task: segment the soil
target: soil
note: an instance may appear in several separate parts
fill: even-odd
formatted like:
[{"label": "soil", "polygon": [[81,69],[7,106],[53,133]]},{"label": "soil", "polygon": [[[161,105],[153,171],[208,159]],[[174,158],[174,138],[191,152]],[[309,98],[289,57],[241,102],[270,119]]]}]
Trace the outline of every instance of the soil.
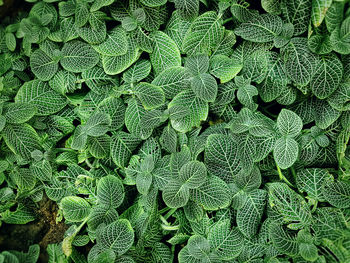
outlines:
[{"label": "soil", "polygon": [[64,223],[60,222],[56,224],[56,218],[58,210],[57,204],[45,196],[39,203],[39,207],[37,211],[37,217],[38,219],[25,225],[15,225],[3,224],[0,229],[0,244],[1,250],[12,250],[27,251],[29,246],[33,244],[40,244],[40,253],[39,262],[48,262],[48,256],[46,250],[48,244],[62,242],[64,233],[68,227]]}]

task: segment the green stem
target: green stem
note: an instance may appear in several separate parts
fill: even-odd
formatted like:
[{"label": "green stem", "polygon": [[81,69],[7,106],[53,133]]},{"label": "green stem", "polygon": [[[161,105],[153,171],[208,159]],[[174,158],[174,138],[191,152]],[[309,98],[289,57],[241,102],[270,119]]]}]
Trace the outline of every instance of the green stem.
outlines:
[{"label": "green stem", "polygon": [[164,213],[169,211],[171,208],[170,207],[166,207],[162,209],[158,212],[161,214],[165,214]]},{"label": "green stem", "polygon": [[276,162],[276,164],[277,169],[279,176],[280,180],[285,181],[288,185],[293,187],[293,186],[288,180],[282,173],[281,169],[280,168],[277,164]]},{"label": "green stem", "polygon": [[170,210],[169,211],[164,217],[165,221],[166,220],[171,216],[173,215],[173,214],[177,209],[178,208],[173,208]]},{"label": "green stem", "polygon": [[229,18],[223,21],[223,25],[224,25],[229,22],[233,20],[233,17]]},{"label": "green stem", "polygon": [[318,200],[315,200],[315,202],[311,211],[311,213],[315,212],[316,208],[317,210]]},{"label": "green stem", "polygon": [[173,226],[169,225],[161,224],[162,229],[164,230],[171,231],[175,231],[179,229],[179,225]]},{"label": "green stem", "polygon": [[94,167],[90,162],[87,157],[85,160],[85,162],[90,169],[93,169]]},{"label": "green stem", "polygon": [[60,152],[75,152],[75,150],[68,148],[56,148],[55,151]]},{"label": "green stem", "polygon": [[64,239],[62,243],[62,249],[65,255],[68,257],[72,254],[72,243],[75,237],[80,231],[85,224],[86,224],[90,217],[87,217],[75,230],[75,232],[65,238]]}]

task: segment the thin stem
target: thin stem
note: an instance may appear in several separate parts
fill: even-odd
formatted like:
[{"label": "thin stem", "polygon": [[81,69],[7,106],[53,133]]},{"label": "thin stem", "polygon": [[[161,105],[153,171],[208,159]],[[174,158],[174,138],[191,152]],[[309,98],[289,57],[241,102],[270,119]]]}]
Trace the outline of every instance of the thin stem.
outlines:
[{"label": "thin stem", "polygon": [[229,22],[233,20],[233,17],[231,17],[223,21],[223,25],[224,25]]},{"label": "thin stem", "polygon": [[316,208],[317,210],[318,200],[315,200],[313,207],[311,211],[311,213],[315,212]]},{"label": "thin stem", "polygon": [[91,170],[92,169],[95,167],[90,163],[90,162],[87,157],[85,160],[85,162]]},{"label": "thin stem", "polygon": [[277,169],[279,176],[280,180],[285,181],[288,185],[293,187],[293,186],[288,180],[282,173],[281,169],[280,168],[277,164],[276,162],[276,164]]},{"label": "thin stem", "polygon": [[162,224],[161,225],[162,229],[164,230],[171,231],[175,231],[179,229],[179,225],[173,226]]},{"label": "thin stem", "polygon": [[173,208],[163,217],[167,220],[171,215],[172,217],[172,215],[177,209],[178,208]]}]

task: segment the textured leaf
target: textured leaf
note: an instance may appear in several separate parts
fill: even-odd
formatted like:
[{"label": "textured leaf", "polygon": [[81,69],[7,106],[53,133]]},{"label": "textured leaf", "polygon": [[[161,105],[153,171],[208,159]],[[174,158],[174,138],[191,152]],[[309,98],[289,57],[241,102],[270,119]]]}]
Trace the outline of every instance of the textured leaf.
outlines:
[{"label": "textured leaf", "polygon": [[191,85],[192,89],[196,96],[197,96],[201,99],[207,102],[214,102],[217,94],[217,83],[214,77],[207,73],[202,73],[192,78],[194,79],[191,80]]},{"label": "textured leaf", "polygon": [[147,60],[140,60],[137,62],[125,72],[124,71],[123,77],[124,81],[128,83],[133,83],[141,81],[149,75],[151,71],[151,63]]},{"label": "textured leaf", "polygon": [[39,80],[34,80],[25,83],[18,91],[14,101],[17,103],[29,103],[37,108],[37,115],[42,116],[50,115],[57,112],[63,108],[67,103],[66,99],[62,96],[50,88],[47,82],[43,82]]},{"label": "textured leaf", "polygon": [[104,249],[112,249],[117,255],[121,255],[126,253],[132,245],[134,241],[134,231],[130,223],[127,219],[120,219],[106,226],[99,231],[97,231],[97,243]]},{"label": "textured leaf", "polygon": [[236,61],[233,60],[223,55],[217,55],[213,57],[212,57],[210,62],[211,70],[210,68],[210,73],[214,75],[215,77],[219,78],[221,83],[224,83],[229,81],[235,77],[240,71],[242,69],[242,65]]},{"label": "textured leaf", "polygon": [[38,135],[34,129],[28,124],[7,124],[2,132],[3,137],[7,145],[14,153],[19,155],[25,159],[31,159],[31,152],[35,150],[40,150],[41,148],[40,139]]},{"label": "textured leaf", "polygon": [[74,196],[67,196],[69,197],[64,197],[61,201],[61,205],[65,219],[72,222],[78,222],[82,221],[87,218],[90,213],[91,209],[91,207],[89,203],[84,199],[80,197]]},{"label": "textured leaf", "polygon": [[222,259],[232,259],[238,256],[241,251],[243,246],[242,237],[240,233],[237,228],[231,229],[229,220],[223,220],[215,224],[211,229],[208,235],[208,239],[211,247],[218,255]]},{"label": "textured leaf", "polygon": [[275,15],[269,14],[264,14],[256,17],[249,21],[242,23],[239,27],[235,29],[235,34],[241,37],[246,40],[254,42],[258,42],[262,43],[271,41],[282,32],[282,21],[280,17]]},{"label": "textured leaf", "polygon": [[192,23],[190,28],[188,32],[185,37],[183,45],[183,49],[186,54],[190,54],[203,53],[208,54],[210,50],[217,46],[220,42],[224,36],[224,27],[222,27],[222,20],[214,11],[209,11],[196,18]]},{"label": "textured leaf", "polygon": [[58,61],[53,59],[53,58],[48,55],[43,51],[40,49],[36,49],[32,54],[30,58],[30,64],[32,72],[34,73],[36,77],[43,81],[47,81],[51,79],[54,76],[58,69]]},{"label": "textured leaf", "polygon": [[18,102],[20,103],[12,103],[5,106],[3,110],[3,115],[6,119],[6,122],[9,123],[18,124],[26,122],[32,118],[37,112],[37,108],[33,105],[28,103],[24,103]]},{"label": "textured leaf", "polygon": [[83,42],[79,41],[72,41],[65,44],[62,49],[62,53],[63,57],[60,61],[62,67],[68,71],[75,72],[82,72],[93,67],[98,63],[99,59],[98,53],[89,45]]},{"label": "textured leaf", "polygon": [[187,185],[189,189],[193,189],[197,188],[203,184],[204,184],[207,179],[207,171],[206,167],[202,162],[196,161],[191,161],[182,166],[179,173],[179,177],[182,182],[186,185]]},{"label": "textured leaf", "polygon": [[190,199],[203,205],[204,209],[209,210],[216,210],[227,207],[231,201],[230,191],[226,183],[219,178],[215,176],[211,176],[205,183],[198,188],[194,189],[190,191]]},{"label": "textured leaf", "polygon": [[180,52],[175,42],[166,34],[160,31],[158,31],[151,34],[151,36],[154,40],[153,45],[153,51],[150,55],[151,63],[156,75],[157,75],[166,69],[177,66],[181,66],[181,57]]},{"label": "textured leaf", "polygon": [[292,111],[284,109],[283,108],[277,118],[277,126],[279,130],[279,131],[282,135],[291,137],[295,137],[301,132],[303,125],[301,118],[295,113]]},{"label": "textured leaf", "polygon": [[310,19],[311,11],[311,1],[297,0],[282,0],[281,5],[282,13],[285,18],[287,22],[292,23],[294,26],[294,35],[296,36],[300,35],[306,31],[307,31],[308,27],[308,23]]},{"label": "textured leaf", "polygon": [[125,194],[124,189],[124,187],[120,179],[112,175],[108,175],[108,176],[101,178],[98,183],[97,188],[97,198],[99,203],[108,207],[112,207],[116,208],[120,206],[122,203],[124,199]]},{"label": "textured leaf", "polygon": [[99,53],[103,55],[110,56],[118,56],[126,54],[127,52],[128,45],[126,31],[119,27],[117,27],[108,32],[106,40],[98,45],[92,47]]},{"label": "textured leaf", "polygon": [[177,208],[182,207],[186,205],[190,197],[189,190],[188,186],[177,181],[170,181],[166,186],[164,190],[162,195],[163,199],[167,206],[173,208]]},{"label": "textured leaf", "polygon": [[84,131],[87,135],[95,137],[101,136],[105,134],[108,130],[111,123],[111,120],[109,115],[105,113],[99,112],[97,112],[92,115],[91,115],[84,126]]},{"label": "textured leaf", "polygon": [[274,147],[273,154],[275,160],[278,166],[282,169],[286,169],[290,167],[294,164],[298,157],[299,152],[299,148],[298,144],[293,138],[287,137],[282,137],[277,140]]},{"label": "textured leaf", "polygon": [[324,19],[328,9],[329,9],[332,3],[332,0],[312,0],[312,10],[311,17],[313,25],[316,27],[320,26],[323,20]]},{"label": "textured leaf", "polygon": [[140,100],[145,109],[153,109],[158,107],[164,104],[165,100],[165,98],[163,90],[159,87],[155,85],[147,83],[148,82],[140,82],[134,89],[134,91],[136,95]]},{"label": "textured leaf", "polygon": [[175,5],[175,7],[178,11],[179,10],[181,16],[186,19],[190,19],[195,17],[198,15],[199,9],[199,0],[176,0],[174,1]]},{"label": "textured leaf", "polygon": [[316,71],[313,77],[312,77],[310,85],[314,95],[320,99],[324,99],[330,96],[338,87],[342,79],[343,72],[343,68],[342,64],[335,54],[327,56],[323,56],[320,61]]},{"label": "textured leaf", "polygon": [[323,195],[328,202],[334,206],[340,208],[346,208],[350,207],[350,184],[346,182],[340,181],[336,181],[338,182],[328,182],[328,183],[324,185],[323,192],[322,190]]}]

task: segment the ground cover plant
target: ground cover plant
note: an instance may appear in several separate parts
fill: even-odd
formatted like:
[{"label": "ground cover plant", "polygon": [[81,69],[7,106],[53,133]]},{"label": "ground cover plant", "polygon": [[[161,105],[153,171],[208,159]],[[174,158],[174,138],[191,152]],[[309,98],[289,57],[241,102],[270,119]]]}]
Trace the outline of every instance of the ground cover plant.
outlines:
[{"label": "ground cover plant", "polygon": [[[0,263],[68,262],[109,263],[158,262],[169,263],[314,262],[321,263],[350,262],[350,149],[348,145],[350,134],[350,11],[348,0],[268,0],[254,1],[232,0],[28,0],[19,15],[2,18],[0,31]],[[39,239],[25,240],[30,231],[16,237],[24,247],[9,246],[8,235],[18,227],[33,226],[40,223],[45,231]]]}]

